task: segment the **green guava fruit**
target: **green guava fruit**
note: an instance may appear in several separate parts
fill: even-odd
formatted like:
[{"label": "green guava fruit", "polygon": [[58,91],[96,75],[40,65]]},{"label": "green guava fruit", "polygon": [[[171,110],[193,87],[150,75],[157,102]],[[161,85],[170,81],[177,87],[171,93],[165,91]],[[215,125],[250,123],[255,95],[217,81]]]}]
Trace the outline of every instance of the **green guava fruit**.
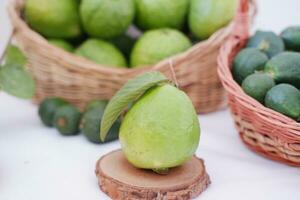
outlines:
[{"label": "green guava fruit", "polygon": [[79,36],[81,33],[80,22],[80,18],[78,10],[79,4],[74,0],[27,0],[25,6],[25,17],[29,25],[35,30],[43,35],[47,37],[58,38],[73,38]]},{"label": "green guava fruit", "polygon": [[107,65],[113,67],[126,67],[127,63],[125,58],[123,54],[112,44],[108,42],[98,39],[88,39],[81,45],[75,50],[75,54],[79,56],[81,56],[91,60],[99,64],[103,65]]},{"label": "green guava fruit", "polygon": [[150,169],[159,172],[169,168],[181,165],[194,154],[198,146],[200,135],[200,128],[198,118],[193,106],[189,98],[186,94],[175,87],[168,84],[164,84],[149,89],[131,108],[125,116],[121,125],[119,136],[123,151],[126,157],[130,163],[139,168]]},{"label": "green guava fruit", "polygon": [[175,0],[177,1],[171,0],[136,0],[136,22],[139,28],[145,30],[163,28],[170,27],[168,28],[182,29],[186,18],[189,6],[189,0]]},{"label": "green guava fruit", "polygon": [[60,48],[66,50],[64,51],[72,52],[74,51],[74,47],[69,43],[66,41],[62,39],[49,39],[48,42],[53,45]]},{"label": "green guava fruit", "polygon": [[155,64],[160,61],[166,58],[177,54],[183,52],[192,46],[191,42],[187,36],[180,32],[173,29],[166,28],[162,29],[159,29],[147,31],[144,35],[141,36],[134,46],[131,55],[131,67],[139,67],[147,65]]},{"label": "green guava fruit", "polygon": [[82,21],[83,26],[85,30],[90,36],[95,37],[106,39],[113,38],[120,35],[125,32],[134,19],[135,9],[134,0],[82,0],[80,7],[80,13]]},{"label": "green guava fruit", "polygon": [[190,10],[188,19],[189,25],[191,31],[197,38],[202,40],[206,39],[222,27],[228,24],[233,18],[235,14],[238,4],[238,0],[225,0],[227,1],[219,0],[191,0]]}]

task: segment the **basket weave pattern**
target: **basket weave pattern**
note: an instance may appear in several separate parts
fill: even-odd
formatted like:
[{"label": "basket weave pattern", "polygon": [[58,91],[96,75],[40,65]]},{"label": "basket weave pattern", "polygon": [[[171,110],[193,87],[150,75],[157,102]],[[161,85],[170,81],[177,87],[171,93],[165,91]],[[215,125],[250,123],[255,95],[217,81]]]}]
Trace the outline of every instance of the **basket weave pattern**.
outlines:
[{"label": "basket weave pattern", "polygon": [[[208,39],[197,44],[185,52],[167,59],[153,66],[135,69],[124,69],[112,68],[101,66],[83,58],[78,57],[54,46],[49,44],[42,36],[30,29],[22,18],[22,11],[24,4],[24,0],[13,0],[9,7],[9,13],[14,29],[14,38],[22,49],[29,60],[28,67],[35,79],[37,84],[37,89],[35,99],[37,103],[49,96],[56,96],[64,98],[79,106],[81,108],[91,99],[110,99],[120,87],[131,78],[139,74],[149,71],[161,71],[172,80],[172,70],[175,74],[180,88],[184,90],[190,97],[198,113],[204,113],[214,111],[226,105],[225,97],[225,93],[217,74],[217,58],[219,49],[223,43],[231,35],[235,23],[234,21],[224,28],[217,32]],[[248,4],[248,1],[241,0],[242,4]]]},{"label": "basket weave pattern", "polygon": [[249,31],[249,27],[246,25],[250,22],[246,15],[241,17],[237,29],[240,30],[225,43],[220,50],[220,54],[218,58],[218,74],[227,93],[230,108],[237,128],[242,141],[252,150],[268,158],[295,166],[300,166],[300,124],[293,120],[277,112],[267,108],[243,92],[242,88],[234,81],[231,72],[231,64],[234,57],[237,53],[246,43],[248,34],[243,34]]}]

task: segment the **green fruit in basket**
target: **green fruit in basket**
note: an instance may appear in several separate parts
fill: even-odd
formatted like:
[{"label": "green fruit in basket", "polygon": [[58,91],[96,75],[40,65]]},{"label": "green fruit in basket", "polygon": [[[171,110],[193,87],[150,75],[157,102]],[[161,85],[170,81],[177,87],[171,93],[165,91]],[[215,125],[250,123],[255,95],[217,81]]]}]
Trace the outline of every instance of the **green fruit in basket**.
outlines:
[{"label": "green fruit in basket", "polygon": [[133,20],[135,11],[134,0],[82,0],[80,7],[80,12],[83,26],[85,30],[90,36],[99,38],[108,39],[116,37],[120,35],[125,32]]},{"label": "green fruit in basket", "polygon": [[151,169],[159,173],[163,173],[169,168],[177,166],[182,164],[194,154],[198,146],[200,135],[200,130],[198,118],[192,103],[187,95],[182,91],[168,83],[168,79],[159,72],[153,72],[140,75],[126,83],[115,95],[110,101],[104,113],[101,124],[101,130],[100,135],[102,140],[104,140],[109,129],[113,123],[123,111],[128,109],[128,105],[133,103],[126,114],[122,122],[119,136],[123,151],[126,157],[130,163],[139,168]]},{"label": "green fruit in basket", "polygon": [[54,125],[57,129],[62,135],[76,135],[78,132],[79,134],[79,126],[81,118],[81,114],[79,110],[75,107],[74,106],[69,104],[70,105],[63,105],[56,109],[54,116]]},{"label": "green fruit in basket", "polygon": [[160,61],[171,56],[178,54],[185,51],[192,46],[191,42],[190,42],[189,38],[182,33],[173,29],[166,28],[162,29],[159,29],[148,31],[143,35],[139,39],[136,43],[132,51],[131,56],[131,67],[137,67],[155,64]]},{"label": "green fruit in basket", "polygon": [[[94,103],[93,106],[86,111],[83,116],[81,125],[83,134],[85,135],[88,140],[94,143],[103,143],[100,138],[99,134],[100,130],[100,125],[105,108],[104,106],[103,108],[103,104],[99,104]],[[105,142],[109,142],[118,139],[119,135],[119,132],[120,122],[118,121],[114,123],[114,124],[109,131],[106,138]]]},{"label": "green fruit in basket", "polygon": [[300,51],[300,26],[293,26],[285,29],[281,34],[281,36],[285,44],[286,49],[296,51]]},{"label": "green fruit in basket", "polygon": [[73,52],[74,51],[74,47],[69,43],[66,41],[62,39],[49,39],[48,42],[55,46],[63,49],[69,52]]},{"label": "green fruit in basket", "polygon": [[238,53],[234,59],[233,64],[232,73],[234,78],[237,82],[237,83],[241,84],[245,78],[256,71],[260,71],[264,70],[264,67],[267,61],[268,61],[268,57],[263,53],[260,50],[252,48],[247,48],[242,50]]},{"label": "green fruit in basket", "polygon": [[104,100],[93,100],[89,102],[88,102],[85,108],[85,111],[88,111],[97,107],[100,107],[104,110],[107,105],[108,101]]},{"label": "green fruit in basket", "polygon": [[268,74],[261,73],[257,73],[255,74],[250,75],[243,81],[242,86],[242,87],[245,93],[252,97],[261,103],[264,103],[266,93],[275,85],[275,83],[271,76]]},{"label": "green fruit in basket", "polygon": [[98,39],[88,39],[74,51],[76,55],[84,57],[97,63],[103,65],[107,65],[113,67],[126,67],[127,65],[126,60],[123,54],[112,44],[108,42]]},{"label": "green fruit in basket", "polygon": [[78,11],[78,3],[74,0],[27,0],[25,6],[25,16],[26,20],[31,27],[43,35],[47,37],[58,38],[73,38],[79,36],[81,33],[79,12]]},{"label": "green fruit in basket", "polygon": [[257,48],[258,49],[267,54],[268,57],[270,58],[284,51],[285,47],[284,48],[284,43],[282,39],[274,33],[269,31],[256,31],[256,33],[248,40],[247,47]]},{"label": "green fruit in basket", "polygon": [[277,83],[288,83],[295,86],[296,87],[300,88],[300,53],[292,52],[284,52],[275,56],[269,61],[267,63],[265,67],[265,71],[271,74],[276,82]]},{"label": "green fruit in basket", "polygon": [[170,27],[168,28],[182,29],[186,18],[189,6],[189,0],[175,0],[177,1],[171,0],[136,0],[136,22],[139,28],[145,30],[163,28]]},{"label": "green fruit in basket", "polygon": [[50,127],[54,125],[54,115],[56,110],[60,107],[68,104],[67,102],[59,98],[53,97],[51,98],[47,98],[40,104],[38,112],[39,115],[43,124]]},{"label": "green fruit in basket", "polygon": [[188,19],[190,29],[193,34],[199,39],[206,39],[218,30],[229,23],[233,18],[237,9],[238,1],[236,0],[228,0],[224,1],[216,0],[191,0],[190,9]]},{"label": "green fruit in basket", "polygon": [[300,120],[300,92],[298,89],[291,85],[287,84],[280,84],[275,86],[270,90],[268,92],[265,99],[265,106],[279,112],[296,120]]}]

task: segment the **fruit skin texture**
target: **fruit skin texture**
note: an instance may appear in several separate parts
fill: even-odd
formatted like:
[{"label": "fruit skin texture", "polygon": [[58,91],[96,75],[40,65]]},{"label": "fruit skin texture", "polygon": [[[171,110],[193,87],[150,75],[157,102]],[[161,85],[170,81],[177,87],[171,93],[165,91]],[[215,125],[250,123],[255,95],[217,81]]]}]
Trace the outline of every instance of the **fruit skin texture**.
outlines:
[{"label": "fruit skin texture", "polygon": [[58,38],[73,38],[78,36],[81,34],[80,19],[78,9],[78,3],[74,0],[27,0],[25,6],[25,17],[29,25],[35,30],[47,37]]},{"label": "fruit skin texture", "polygon": [[259,71],[264,70],[264,67],[267,61],[268,61],[268,57],[263,53],[260,50],[252,48],[246,48],[239,52],[235,58],[233,62],[233,67],[232,71],[234,79],[238,82],[237,83],[241,84],[244,79],[251,74],[252,74],[256,71]]},{"label": "fruit skin texture", "polygon": [[175,87],[168,84],[155,87],[147,91],[132,107],[125,116],[121,125],[119,136],[123,151],[129,162],[138,168],[153,169],[159,170],[177,166],[182,164],[194,154],[198,146],[200,135],[200,129],[197,115],[191,102],[187,95]]},{"label": "fruit skin texture", "polygon": [[103,65],[107,65],[113,67],[126,67],[127,65],[126,60],[122,53],[112,44],[108,42],[98,39],[88,39],[74,51],[76,55],[84,57],[97,63]]},{"label": "fruit skin texture", "polygon": [[77,135],[75,134],[79,133],[79,125],[81,118],[81,114],[79,110],[75,107],[72,105],[65,105],[60,107],[55,111],[54,120],[54,124],[57,129],[62,135],[67,135],[65,136],[72,135]]},{"label": "fruit skin texture", "polygon": [[296,87],[300,88],[300,53],[292,52],[283,52],[274,57],[269,61],[267,63],[265,67],[265,72],[270,73],[273,77],[276,83],[288,83],[295,86]]},{"label": "fruit skin texture", "polygon": [[281,37],[282,37],[285,44],[286,49],[296,51],[300,51],[300,26],[292,26],[287,28],[281,33]]},{"label": "fruit skin texture", "polygon": [[60,107],[68,104],[67,102],[59,98],[54,97],[52,98],[48,98],[43,101],[40,105],[39,108],[38,113],[44,125],[51,127],[54,125],[54,115],[56,110]]},{"label": "fruit skin texture", "polygon": [[97,107],[99,107],[103,109],[104,110],[107,105],[108,101],[104,100],[93,100],[89,102],[88,102],[85,108],[85,111],[88,111]]},{"label": "fruit skin texture", "polygon": [[131,55],[131,67],[139,67],[154,64],[166,58],[179,53],[183,52],[192,46],[190,40],[182,33],[173,29],[165,28],[163,29],[159,29],[148,31],[143,35],[139,39],[134,46]]},{"label": "fruit skin texture", "polygon": [[85,30],[90,36],[104,39],[108,39],[116,37],[124,33],[132,22],[134,18],[135,11],[134,0],[82,0],[80,7],[80,13],[82,21],[83,26]]},{"label": "fruit skin texture", "polygon": [[[104,107],[100,104],[96,105],[95,105],[84,113],[82,120],[82,131],[83,133],[89,141],[99,144],[104,142],[101,142],[99,132],[100,134],[100,126],[105,107]],[[116,121],[108,133],[107,137],[106,138],[105,143],[108,142],[118,139],[119,134],[120,122],[121,121]]]},{"label": "fruit skin texture", "polygon": [[66,41],[61,39],[49,39],[48,42],[55,46],[63,49],[69,52],[73,52],[74,50],[74,49],[72,45]]},{"label": "fruit skin texture", "polygon": [[247,47],[257,48],[263,52],[266,53],[269,58],[270,58],[284,51],[285,48],[283,40],[278,36],[274,33],[269,31],[256,31],[256,32],[249,40],[247,44]]},{"label": "fruit skin texture", "polygon": [[294,119],[299,121],[300,119],[300,93],[298,89],[291,85],[287,84],[280,84],[275,86],[270,90],[268,91],[265,99],[265,103],[266,107],[270,108],[281,113]]},{"label": "fruit skin texture", "polygon": [[146,30],[162,28],[167,28],[182,29],[186,18],[189,6],[189,0],[175,0],[177,1],[171,0],[136,0],[136,22],[139,28]]},{"label": "fruit skin texture", "polygon": [[258,74],[254,74],[250,75],[243,81],[242,86],[243,89],[247,94],[255,99],[261,103],[264,103],[265,96],[268,91],[269,90],[276,85],[274,81],[270,75],[261,73],[256,73]]},{"label": "fruit skin texture", "polygon": [[237,0],[228,0],[224,1],[216,0],[191,0],[191,2],[188,20],[189,26],[191,31],[197,38],[202,40],[210,37],[214,33],[222,27],[228,24],[233,18],[235,14],[237,8],[238,2]]}]

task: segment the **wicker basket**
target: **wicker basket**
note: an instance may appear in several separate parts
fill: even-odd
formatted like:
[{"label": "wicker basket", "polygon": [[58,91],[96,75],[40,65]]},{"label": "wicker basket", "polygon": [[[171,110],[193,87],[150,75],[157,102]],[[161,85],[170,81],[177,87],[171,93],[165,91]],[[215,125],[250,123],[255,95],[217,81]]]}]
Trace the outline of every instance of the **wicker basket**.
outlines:
[{"label": "wicker basket", "polygon": [[[22,11],[25,0],[13,0],[9,7],[9,13],[14,29],[14,38],[27,56],[29,60],[28,67],[35,79],[37,84],[37,89],[35,98],[35,102],[39,102],[48,96],[56,96],[64,98],[68,100],[82,108],[86,102],[92,99],[110,99],[120,87],[131,78],[146,71],[158,70],[170,77],[175,73],[179,86],[182,89],[189,95],[198,113],[204,113],[214,111],[226,105],[225,94],[217,74],[217,58],[220,46],[226,41],[233,31],[235,20],[226,27],[218,31],[207,40],[199,43],[183,53],[160,62],[157,65],[144,68],[132,69],[124,69],[110,68],[98,65],[88,60],[76,56],[54,46],[49,44],[42,36],[30,29],[22,18]],[[241,0],[241,5],[249,4],[247,0]]]},{"label": "wicker basket", "polygon": [[237,53],[245,44],[247,40],[247,34],[249,30],[247,24],[249,20],[246,15],[240,18],[241,19],[237,25],[238,30],[235,35],[231,37],[222,47],[218,59],[218,73],[222,83],[227,93],[230,108],[241,139],[250,149],[268,158],[295,166],[300,166],[300,124],[293,120],[277,112],[267,108],[243,92],[242,88],[234,81],[231,72],[231,64],[233,59]]}]

